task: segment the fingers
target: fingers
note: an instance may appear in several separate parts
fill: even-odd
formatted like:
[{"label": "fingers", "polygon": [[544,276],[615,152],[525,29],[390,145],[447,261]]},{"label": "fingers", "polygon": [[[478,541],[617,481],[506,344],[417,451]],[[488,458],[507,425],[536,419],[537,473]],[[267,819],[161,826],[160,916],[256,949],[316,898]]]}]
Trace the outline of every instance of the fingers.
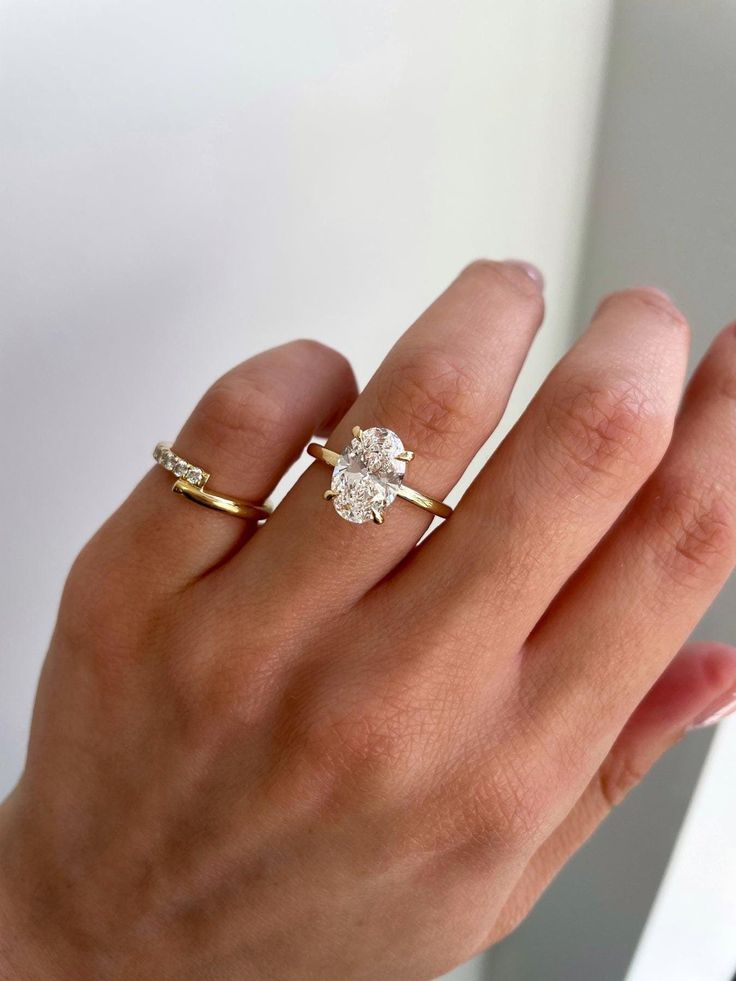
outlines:
[{"label": "fingers", "polygon": [[[313,341],[296,341],[260,354],[227,373],[204,395],[172,446],[181,457],[211,473],[206,489],[262,504],[288,468],[297,459],[311,435],[333,425],[355,398],[356,388],[352,371],[343,356]],[[169,491],[176,477],[156,465],[88,546],[109,571],[121,577],[138,576],[146,589],[175,590],[220,562],[252,533],[256,525],[222,513],[202,508]]]},{"label": "fingers", "polygon": [[667,457],[610,535],[557,598],[528,642],[524,669],[537,715],[543,725],[560,712],[571,722],[560,746],[569,740],[586,746],[593,757],[616,730],[694,627],[730,573],[736,560],[736,331],[732,325],[717,338],[691,382]]},{"label": "fingers", "polygon": [[554,876],[595,830],[615,806],[622,801],[667,750],[673,746],[690,727],[712,724],[729,711],[736,710],[736,648],[714,643],[695,643],[685,646],[635,711],[578,802],[562,823],[537,852],[503,910],[489,942],[495,942],[510,932],[526,915]]},{"label": "fingers", "polygon": [[[407,467],[406,484],[440,500],[448,493],[499,420],[519,370],[542,317],[543,306],[539,283],[518,264],[482,262],[471,265],[399,340],[329,440],[329,446],[339,451],[350,441],[352,427],[384,426],[395,431],[417,456]],[[387,511],[383,527],[345,522],[321,496],[330,485],[331,470],[318,462],[300,480],[253,545],[257,552],[242,563],[257,568],[264,590],[300,591],[318,579],[322,584],[323,612],[332,600],[339,605],[361,594],[394,567],[424,532],[430,520],[426,512],[399,500]],[[289,563],[271,561],[289,549]]]},{"label": "fingers", "polygon": [[612,295],[601,304],[587,332],[556,367],[513,430],[484,469],[445,526],[432,536],[400,574],[407,594],[421,595],[417,616],[442,615],[450,625],[473,618],[482,624],[489,650],[517,650],[560,587],[604,535],[662,457],[671,436],[686,365],[689,332],[679,313],[659,292],[634,290]]}]

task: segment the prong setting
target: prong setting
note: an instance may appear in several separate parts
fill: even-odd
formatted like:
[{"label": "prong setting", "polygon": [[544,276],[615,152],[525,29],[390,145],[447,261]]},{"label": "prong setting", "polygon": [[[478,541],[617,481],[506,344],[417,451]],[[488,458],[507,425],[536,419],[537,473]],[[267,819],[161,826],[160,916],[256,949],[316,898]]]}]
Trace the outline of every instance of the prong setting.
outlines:
[{"label": "prong setting", "polygon": [[395,499],[402,485],[407,462],[414,454],[405,450],[402,442],[395,432],[381,427],[374,427],[363,430],[358,425],[352,428],[353,438],[338,457],[334,467],[330,492],[324,495],[328,500],[332,500],[337,514],[346,520],[357,524],[366,522],[383,523],[385,510]]},{"label": "prong setting", "polygon": [[204,488],[211,475],[199,467],[188,462],[174,453],[169,442],[159,442],[156,446],[153,454],[154,460],[166,470],[172,472],[175,477],[197,488]]}]

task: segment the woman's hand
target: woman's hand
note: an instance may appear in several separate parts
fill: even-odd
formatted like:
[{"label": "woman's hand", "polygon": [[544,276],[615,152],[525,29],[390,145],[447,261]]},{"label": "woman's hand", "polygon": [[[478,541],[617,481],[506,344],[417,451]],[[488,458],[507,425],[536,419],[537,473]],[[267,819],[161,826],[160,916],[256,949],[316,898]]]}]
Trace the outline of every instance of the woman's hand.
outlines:
[{"label": "woman's hand", "polygon": [[[170,495],[165,472],[155,468],[86,547],[72,569],[40,687],[26,772],[0,813],[0,977],[10,979],[341,979],[427,979],[449,969],[508,932],[523,917],[550,878],[662,751],[695,720],[723,707],[736,690],[736,651],[714,644],[687,649],[664,671],[729,574],[736,554],[736,331],[726,328],[701,364],[678,413],[688,349],[688,328],[672,302],[656,291],[639,288],[605,298],[585,335],[561,361],[449,519],[419,546],[427,514],[398,500],[381,526],[347,524],[321,498],[331,473],[315,462],[260,531]],[[340,451],[354,426],[389,426],[416,452],[407,482],[439,499],[449,492],[497,424],[544,309],[539,278],[519,264],[480,262],[469,267],[398,342],[361,396],[344,359],[316,343],[299,342],[267,352],[235,369],[209,390],[174,444],[179,454],[211,468],[216,489],[263,501],[316,430]]]}]

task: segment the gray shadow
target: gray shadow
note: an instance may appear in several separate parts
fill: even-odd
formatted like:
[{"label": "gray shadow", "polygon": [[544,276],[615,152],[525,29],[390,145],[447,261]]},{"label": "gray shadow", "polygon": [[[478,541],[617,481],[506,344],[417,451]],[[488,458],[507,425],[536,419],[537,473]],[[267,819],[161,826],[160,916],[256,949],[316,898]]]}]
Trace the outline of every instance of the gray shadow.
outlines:
[{"label": "gray shadow", "polygon": [[[578,322],[582,325],[603,293],[626,285],[654,284],[669,291],[693,324],[693,360],[700,357],[718,328],[736,316],[736,166],[736,72],[736,7],[730,2],[669,3],[622,0],[615,7],[581,278]],[[709,733],[691,735],[667,756],[564,870],[520,929],[486,956],[485,970],[496,981],[623,981],[659,885],[708,748]],[[696,636],[735,641],[736,584],[732,580],[699,626]]]}]

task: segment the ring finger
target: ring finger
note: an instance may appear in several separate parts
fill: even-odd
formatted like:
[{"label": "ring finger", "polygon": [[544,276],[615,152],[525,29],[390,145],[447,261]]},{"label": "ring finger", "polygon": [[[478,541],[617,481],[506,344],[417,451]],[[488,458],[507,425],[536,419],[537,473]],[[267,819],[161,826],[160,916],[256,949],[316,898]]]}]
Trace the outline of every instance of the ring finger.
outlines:
[{"label": "ring finger", "polygon": [[[407,482],[418,490],[441,500],[451,489],[501,418],[514,382],[543,315],[540,275],[519,263],[476,262],[466,269],[394,346],[366,388],[329,438],[329,446],[338,452],[350,441],[352,428],[381,426],[395,431],[417,458],[407,467]],[[250,587],[292,596],[317,578],[322,582],[322,614],[361,595],[399,562],[425,531],[431,518],[426,511],[399,501],[389,510],[384,527],[344,522],[321,497],[330,484],[330,471],[318,462],[305,473],[253,544],[251,554],[240,558],[236,589],[252,569]],[[289,562],[279,561],[288,550]]]},{"label": "ring finger", "polygon": [[409,615],[417,618],[442,616],[449,630],[472,617],[481,622],[489,651],[517,651],[561,586],[604,536],[664,454],[670,438],[685,373],[688,345],[688,328],[671,303],[652,291],[640,289],[612,295],[600,305],[587,331],[553,371],[523,415],[460,502],[451,522],[430,538],[400,573],[404,596],[421,596]]},{"label": "ring finger", "polygon": [[736,564],[736,411],[736,331],[732,325],[718,336],[690,383],[668,455],[608,538],[559,595],[531,637],[525,653],[531,689],[549,694],[535,703],[540,718],[563,715],[578,722],[566,733],[581,749],[579,759],[596,758],[649,685],[659,675],[720,590]]}]

